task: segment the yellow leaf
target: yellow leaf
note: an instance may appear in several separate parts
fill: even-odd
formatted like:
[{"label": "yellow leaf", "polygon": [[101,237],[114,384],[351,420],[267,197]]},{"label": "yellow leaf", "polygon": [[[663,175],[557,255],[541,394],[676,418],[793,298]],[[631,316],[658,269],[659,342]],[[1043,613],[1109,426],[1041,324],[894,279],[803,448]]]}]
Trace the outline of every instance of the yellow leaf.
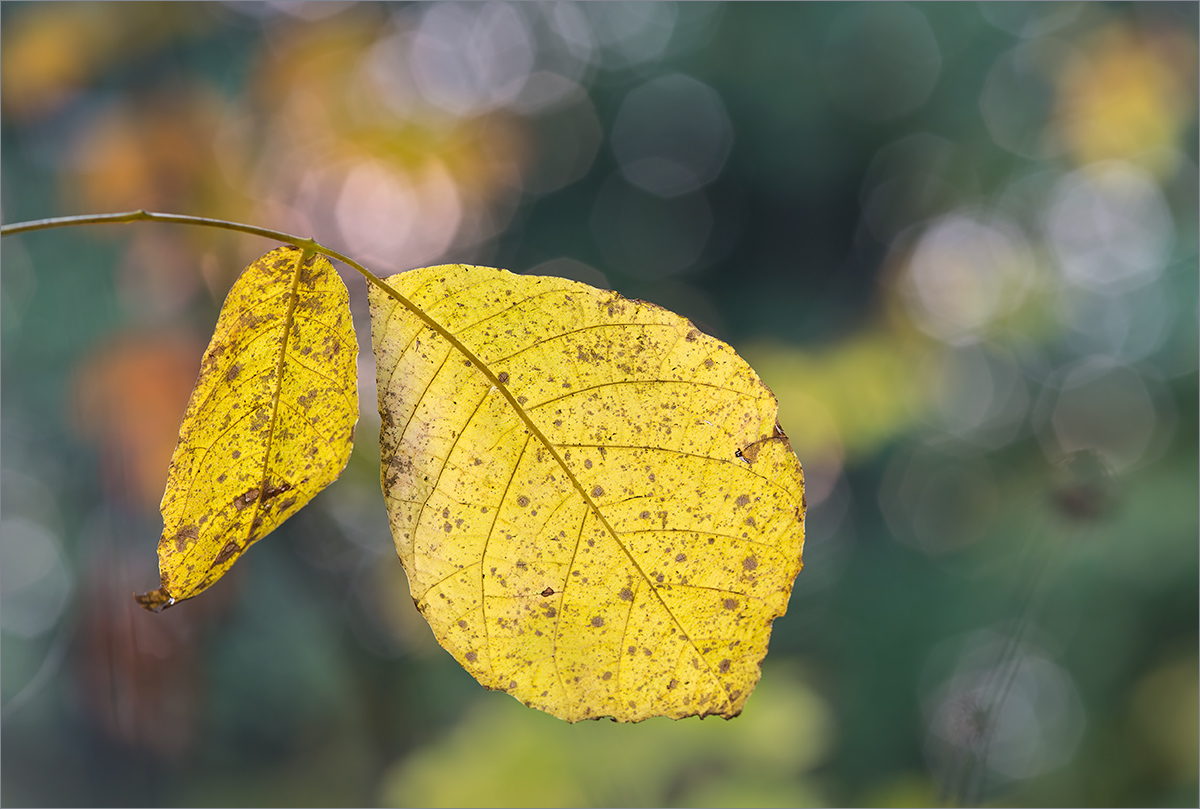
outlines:
[{"label": "yellow leaf", "polygon": [[449,265],[407,272],[387,279],[424,317],[380,290],[369,291],[382,425],[382,483],[397,551],[409,577],[411,593],[441,644],[481,683],[569,721],[606,716],[637,722],[650,716],[737,715],[758,679],[773,619],[783,614],[802,558],[804,509],[802,469],[776,420],[776,398],[731,347],[696,330],[690,322],[659,307],[562,279],[519,276],[489,268]]},{"label": "yellow leaf", "polygon": [[181,426],[161,506],[164,528],[158,547],[162,588],[137,598],[147,609],[159,609],[200,593],[221,577],[250,545],[272,531],[339,476],[349,458],[357,416],[357,347],[346,288],[327,258],[284,246],[257,259],[242,274],[227,296]]}]

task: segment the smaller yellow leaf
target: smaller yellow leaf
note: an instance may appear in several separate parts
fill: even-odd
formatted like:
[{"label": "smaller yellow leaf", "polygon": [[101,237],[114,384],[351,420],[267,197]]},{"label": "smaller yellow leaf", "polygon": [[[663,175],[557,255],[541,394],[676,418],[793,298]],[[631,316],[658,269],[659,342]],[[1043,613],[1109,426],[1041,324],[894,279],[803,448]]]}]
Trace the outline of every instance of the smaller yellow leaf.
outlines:
[{"label": "smaller yellow leaf", "polygon": [[136,598],[142,606],[155,611],[200,593],[222,576],[251,544],[271,532],[339,476],[350,456],[357,417],[357,350],[347,289],[327,258],[284,246],[261,257],[246,268],[227,296],[181,426],[161,506],[164,526],[158,549],[162,588]]}]

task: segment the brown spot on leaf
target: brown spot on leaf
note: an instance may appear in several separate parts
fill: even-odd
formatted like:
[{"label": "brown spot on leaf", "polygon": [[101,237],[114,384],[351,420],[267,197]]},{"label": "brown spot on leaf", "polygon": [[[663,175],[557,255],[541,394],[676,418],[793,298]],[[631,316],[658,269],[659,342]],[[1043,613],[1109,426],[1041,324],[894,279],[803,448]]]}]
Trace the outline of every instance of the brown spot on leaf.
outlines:
[{"label": "brown spot on leaf", "polygon": [[745,571],[752,571],[756,569],[758,565],[758,560],[753,554],[744,558],[742,565]]},{"label": "brown spot on leaf", "polygon": [[508,372],[501,372],[498,376],[498,381],[502,384],[507,384],[510,378]]},{"label": "brown spot on leaf", "polygon": [[627,587],[620,591],[619,595],[622,600],[628,601],[632,601],[634,597],[632,590]]},{"label": "brown spot on leaf", "polygon": [[610,680],[612,676],[612,672],[610,671],[606,671],[602,676],[602,680],[606,681]]},{"label": "brown spot on leaf", "polygon": [[555,591],[551,587],[547,586],[540,594],[544,597],[549,597],[554,595]]},{"label": "brown spot on leaf", "polygon": [[594,497],[599,497],[603,495],[605,491],[598,485],[593,488],[591,495]]},{"label": "brown spot on leaf", "polygon": [[517,498],[517,504],[521,507],[526,507],[529,505],[530,501],[527,496],[522,495]]},{"label": "brown spot on leaf", "polygon": [[718,668],[721,673],[727,673],[730,669],[731,665],[731,661],[728,659],[723,659],[719,664]]},{"label": "brown spot on leaf", "polygon": [[750,500],[749,496],[746,494],[742,494],[737,498],[736,503],[738,507],[744,507],[749,504]]},{"label": "brown spot on leaf", "polygon": [[469,662],[473,663],[477,661],[477,655],[474,651],[465,653],[465,659]]},{"label": "brown spot on leaf", "polygon": [[672,690],[678,687],[679,684],[677,679],[672,678],[669,682],[667,686],[668,689]]},{"label": "brown spot on leaf", "polygon": [[457,623],[458,626],[463,629],[466,629],[468,625],[466,621],[460,619]]},{"label": "brown spot on leaf", "polygon": [[238,544],[233,541],[228,541],[214,560],[213,565],[218,565],[223,563],[235,554],[236,554],[239,548]]},{"label": "brown spot on leaf", "polygon": [[682,562],[686,561],[686,554],[680,552],[675,558],[675,562]]},{"label": "brown spot on leaf", "polygon": [[585,459],[584,463],[584,467],[587,469],[591,469],[593,465],[592,461],[589,459]]},{"label": "brown spot on leaf", "polygon": [[195,541],[198,537],[198,530],[196,526],[192,525],[181,529],[175,534],[174,539],[175,548],[177,552],[182,552],[188,544]]},{"label": "brown spot on leaf", "polygon": [[602,616],[597,615],[592,618],[590,622],[592,626],[598,628],[604,626],[604,620]]},{"label": "brown spot on leaf", "polygon": [[738,605],[738,601],[733,598],[727,598],[723,600],[723,605],[726,610],[732,610],[736,609]]},{"label": "brown spot on leaf", "polygon": [[257,501],[261,491],[255,487],[248,490],[234,500],[235,507],[240,510],[245,508]]}]

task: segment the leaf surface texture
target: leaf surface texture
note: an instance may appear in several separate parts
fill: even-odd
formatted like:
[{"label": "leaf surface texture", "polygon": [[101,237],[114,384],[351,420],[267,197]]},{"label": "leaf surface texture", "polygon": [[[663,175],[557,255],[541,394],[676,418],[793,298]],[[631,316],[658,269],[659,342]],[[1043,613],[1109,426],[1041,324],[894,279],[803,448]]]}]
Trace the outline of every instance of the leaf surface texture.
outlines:
[{"label": "leaf surface texture", "polygon": [[652,716],[737,715],[757,682],[773,619],[784,613],[801,561],[804,533],[803,471],[776,419],[777,405],[771,392],[733,349],[660,307],[563,279],[520,276],[490,268],[449,265],[401,273],[386,280],[413,308],[375,287],[369,291],[381,417],[382,484],[396,547],[409,578],[412,595],[442,645],[481,683],[569,721],[608,716],[625,722]]},{"label": "leaf surface texture", "polygon": [[221,578],[248,547],[275,529],[339,476],[349,459],[357,416],[357,349],[346,287],[328,260],[294,247],[280,247],[250,264],[236,281],[223,306],[180,429],[161,506],[164,526],[158,549],[162,587],[137,599],[145,608],[158,609],[196,595]]}]

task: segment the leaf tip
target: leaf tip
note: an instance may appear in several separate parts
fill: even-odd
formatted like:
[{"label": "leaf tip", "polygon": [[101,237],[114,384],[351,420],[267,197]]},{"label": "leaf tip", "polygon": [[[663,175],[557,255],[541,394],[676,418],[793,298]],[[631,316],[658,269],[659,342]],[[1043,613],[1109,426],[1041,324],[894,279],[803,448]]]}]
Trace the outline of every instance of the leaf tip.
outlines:
[{"label": "leaf tip", "polygon": [[148,611],[157,613],[175,604],[177,599],[169,595],[165,588],[161,587],[157,590],[143,594],[134,596],[136,602],[144,609]]}]

